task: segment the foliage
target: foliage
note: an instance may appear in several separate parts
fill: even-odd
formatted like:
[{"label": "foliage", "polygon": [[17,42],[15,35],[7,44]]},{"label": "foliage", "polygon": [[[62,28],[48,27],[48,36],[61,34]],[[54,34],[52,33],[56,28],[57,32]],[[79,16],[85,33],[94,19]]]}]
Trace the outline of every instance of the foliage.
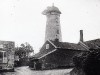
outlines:
[{"label": "foliage", "polygon": [[100,75],[100,70],[99,72],[100,68],[100,49],[96,49],[98,50],[94,50],[89,53],[86,58],[83,65],[83,69],[86,73],[88,75]]},{"label": "foliage", "polygon": [[30,52],[34,52],[33,47],[28,43],[24,43],[23,45],[23,43],[19,46],[21,47],[16,47],[15,51],[15,55],[19,56],[19,58],[22,58],[28,56]]},{"label": "foliage", "polygon": [[87,75],[100,75],[100,70],[99,72],[100,68],[100,49],[95,49],[97,50],[91,50],[90,52],[82,53],[74,57],[73,60],[74,63],[76,68],[78,69],[82,69],[86,74]]},{"label": "foliage", "polygon": [[81,53],[75,56],[74,55],[73,62],[74,63],[76,68],[79,69],[83,67],[84,60],[85,60],[88,54],[88,52],[85,53]]},{"label": "foliage", "polygon": [[23,43],[25,44],[21,44],[20,47],[16,47],[15,50],[15,59],[14,66],[18,67],[19,66],[28,66],[29,64],[29,59],[30,53],[34,52],[34,51],[31,45],[27,43]]}]

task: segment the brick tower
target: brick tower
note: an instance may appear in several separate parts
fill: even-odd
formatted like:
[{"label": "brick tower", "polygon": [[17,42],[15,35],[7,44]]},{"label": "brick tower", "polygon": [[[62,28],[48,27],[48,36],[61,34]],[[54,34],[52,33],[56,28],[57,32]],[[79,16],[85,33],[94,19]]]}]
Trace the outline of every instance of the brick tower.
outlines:
[{"label": "brick tower", "polygon": [[60,23],[60,15],[61,13],[59,9],[53,5],[50,7],[46,7],[48,8],[41,13],[44,15],[46,15],[47,19],[46,26],[45,39],[45,41],[50,40],[55,41],[56,38],[60,43],[62,40],[61,30]]}]

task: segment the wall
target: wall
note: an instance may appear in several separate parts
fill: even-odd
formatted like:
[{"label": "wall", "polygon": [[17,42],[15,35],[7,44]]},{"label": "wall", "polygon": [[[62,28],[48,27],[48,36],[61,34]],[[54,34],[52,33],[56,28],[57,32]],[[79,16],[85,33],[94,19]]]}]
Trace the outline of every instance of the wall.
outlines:
[{"label": "wall", "polygon": [[39,62],[42,63],[42,68],[45,69],[59,68],[68,68],[74,66],[73,61],[73,57],[77,54],[81,53],[83,51],[75,50],[70,50],[62,49],[58,49],[58,50],[40,59]]},{"label": "wall", "polygon": [[3,50],[7,52],[7,67],[9,68],[13,68],[14,62],[14,53],[15,43],[11,41],[0,41],[0,47],[2,47],[1,50]]}]

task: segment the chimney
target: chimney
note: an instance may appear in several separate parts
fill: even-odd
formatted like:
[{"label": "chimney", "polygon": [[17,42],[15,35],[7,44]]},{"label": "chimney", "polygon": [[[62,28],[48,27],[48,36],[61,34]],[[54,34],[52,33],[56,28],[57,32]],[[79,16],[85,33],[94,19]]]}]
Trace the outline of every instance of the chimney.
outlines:
[{"label": "chimney", "polygon": [[80,42],[83,42],[83,30],[80,30]]}]

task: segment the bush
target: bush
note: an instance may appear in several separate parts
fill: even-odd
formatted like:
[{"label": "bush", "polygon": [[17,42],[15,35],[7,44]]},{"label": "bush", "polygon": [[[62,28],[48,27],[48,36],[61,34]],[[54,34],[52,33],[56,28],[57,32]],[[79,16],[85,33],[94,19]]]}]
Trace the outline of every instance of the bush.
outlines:
[{"label": "bush", "polygon": [[100,75],[100,70],[99,72],[100,68],[100,50],[98,49],[99,50],[94,50],[89,53],[84,61],[85,62],[81,65],[83,65],[83,69],[86,74],[87,75]]},{"label": "bush", "polygon": [[78,55],[73,58],[73,61],[77,70],[82,69],[85,73],[87,75],[100,75],[100,70],[99,72],[100,68],[100,49],[95,49],[97,50],[91,50],[90,52],[86,53],[82,53]]},{"label": "bush", "polygon": [[83,65],[84,61],[89,53],[88,52],[86,53],[81,53],[75,56],[74,55],[73,62],[74,64],[77,69],[79,69],[83,68]]}]

